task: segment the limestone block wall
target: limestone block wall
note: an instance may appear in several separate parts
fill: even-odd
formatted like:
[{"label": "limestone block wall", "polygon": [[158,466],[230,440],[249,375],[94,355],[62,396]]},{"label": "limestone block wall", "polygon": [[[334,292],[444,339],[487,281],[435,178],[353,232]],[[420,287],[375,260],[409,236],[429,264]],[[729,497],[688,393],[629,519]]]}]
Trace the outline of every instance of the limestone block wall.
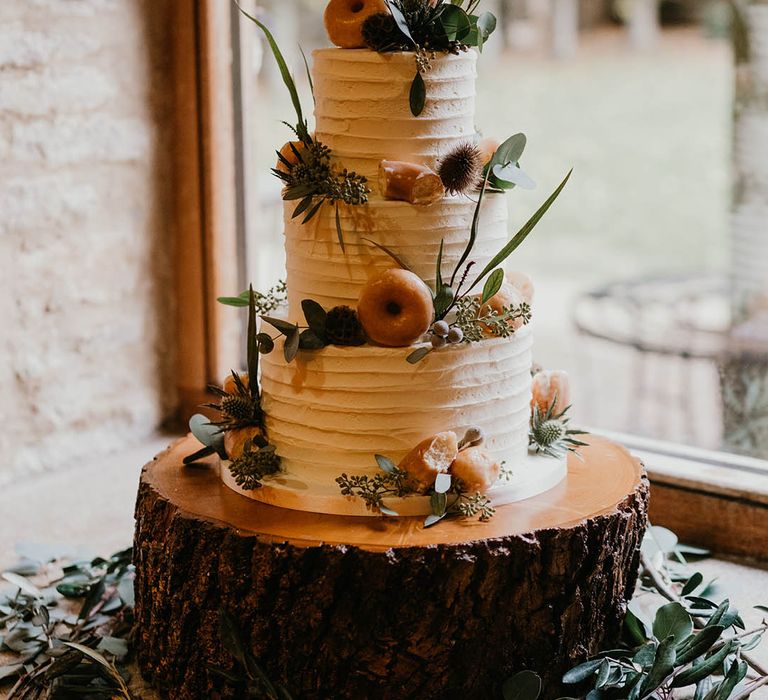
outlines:
[{"label": "limestone block wall", "polygon": [[157,427],[173,406],[172,377],[171,227],[169,143],[171,20],[168,0],[3,0],[0,4],[0,484],[48,469],[62,469],[87,455],[106,453],[141,439]]}]

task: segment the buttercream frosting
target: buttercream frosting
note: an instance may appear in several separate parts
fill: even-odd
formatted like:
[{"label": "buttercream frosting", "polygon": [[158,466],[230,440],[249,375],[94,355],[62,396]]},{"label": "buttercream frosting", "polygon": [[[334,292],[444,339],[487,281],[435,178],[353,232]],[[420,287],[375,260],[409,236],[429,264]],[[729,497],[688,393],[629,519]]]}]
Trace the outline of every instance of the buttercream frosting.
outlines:
[{"label": "buttercream frosting", "polygon": [[409,93],[416,71],[414,52],[377,53],[366,49],[348,50],[330,48],[313,51],[316,138],[332,149],[334,160],[343,167],[366,176],[375,192],[379,161],[383,159],[409,161],[435,168],[440,157],[448,152],[453,145],[475,139],[475,84],[477,55],[473,49],[456,55],[438,54],[431,62],[433,68],[423,74],[426,85],[426,104],[418,119],[411,114],[409,103]]}]

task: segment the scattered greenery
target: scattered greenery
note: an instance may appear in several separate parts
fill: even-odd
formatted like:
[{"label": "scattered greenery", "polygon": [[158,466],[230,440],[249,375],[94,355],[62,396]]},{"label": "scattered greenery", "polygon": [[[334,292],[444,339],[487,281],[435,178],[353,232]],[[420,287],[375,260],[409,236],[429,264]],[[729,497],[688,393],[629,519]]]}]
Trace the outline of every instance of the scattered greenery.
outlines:
[{"label": "scattered greenery", "polygon": [[546,412],[541,412],[538,405],[534,403],[531,417],[529,435],[529,446],[534,452],[555,458],[563,458],[569,451],[579,456],[578,448],[588,445],[584,442],[579,440],[574,436],[589,434],[585,431],[568,428],[570,419],[566,414],[572,406],[568,406],[559,412],[555,412],[558,397],[556,392]]},{"label": "scattered greenery", "polygon": [[473,46],[482,51],[483,46],[495,29],[497,22],[495,16],[490,12],[475,14],[481,0],[469,0],[465,9],[463,0],[386,0],[390,13],[377,13],[366,19],[362,29],[364,39],[369,48],[379,52],[404,51],[415,51],[416,73],[411,86],[409,100],[411,113],[418,117],[423,111],[426,101],[426,84],[422,75],[429,71],[438,52],[457,54]]},{"label": "scattered greenery", "polygon": [[474,493],[469,493],[459,479],[455,479],[449,474],[440,474],[436,480],[434,487],[430,495],[431,512],[424,521],[424,528],[431,527],[449,516],[476,517],[482,522],[490,520],[496,512],[487,496],[478,492]]},{"label": "scattered greenery", "polygon": [[[256,294],[250,286],[248,294],[247,354],[247,377],[231,370],[233,389],[220,388],[214,385],[209,386],[209,390],[220,399],[217,403],[205,403],[204,407],[220,412],[220,420],[213,421],[201,414],[193,415],[189,423],[190,431],[205,446],[201,449],[183,459],[185,466],[215,453],[222,459],[228,458],[224,444],[224,434],[229,431],[250,427],[264,428],[260,386],[258,381],[259,357],[260,352],[269,352],[275,346],[272,338],[267,334],[258,332]],[[267,453],[272,454],[271,459],[279,459],[265,438],[260,436],[249,442],[250,448],[257,448],[247,461],[235,468],[244,474],[258,462],[262,469],[266,469]],[[227,299],[238,299],[242,297],[228,297]],[[241,302],[230,305],[242,306]]]},{"label": "scattered greenery", "polygon": [[[283,199],[287,201],[299,201],[293,213],[293,219],[303,214],[302,224],[308,222],[319,212],[323,204],[327,202],[335,206],[335,220],[339,244],[344,252],[344,243],[339,206],[340,202],[350,205],[366,204],[370,190],[365,177],[344,169],[339,171],[331,165],[331,149],[311,137],[296,85],[285,60],[273,35],[265,25],[238,5],[240,12],[254,23],[263,33],[266,38],[292,100],[297,119],[296,126],[285,123],[297,135],[299,146],[290,142],[291,158],[278,151],[279,166],[272,171],[284,184]],[[311,76],[307,67],[310,85],[312,86]]]},{"label": "scattered greenery", "polygon": [[[254,304],[257,315],[262,315],[270,313],[286,303],[287,299],[287,289],[285,281],[281,280],[265,293],[254,291]],[[219,297],[217,301],[223,304],[236,307],[248,307],[251,290],[246,290],[235,297]]]},{"label": "scattered greenery", "polygon": [[265,439],[260,445],[256,440],[249,439],[245,442],[242,455],[231,461],[228,467],[237,485],[246,490],[253,490],[262,487],[262,479],[266,476],[272,475],[280,471],[281,460],[274,445],[267,444]]},{"label": "scattered greenery", "polygon": [[388,457],[376,454],[375,458],[382,473],[373,476],[361,475],[348,475],[344,473],[335,479],[343,495],[359,497],[363,500],[368,510],[377,511],[386,515],[396,516],[398,513],[385,505],[383,501],[384,497],[402,497],[414,492],[414,486],[408,474],[396,466]]},{"label": "scattered greenery", "polygon": [[[133,591],[133,568],[131,564],[131,549],[116,553],[107,559],[101,558],[54,566],[50,564],[56,557],[52,555],[24,559],[19,566],[0,574],[7,588],[0,590],[0,651],[16,655],[15,659],[0,667],[0,683],[14,683],[7,697],[28,700],[41,698],[102,697],[130,699],[127,673],[122,664],[128,657],[128,636],[132,627]],[[35,583],[46,579],[46,585],[41,588]],[[71,599],[72,605],[63,605],[63,599]]]}]

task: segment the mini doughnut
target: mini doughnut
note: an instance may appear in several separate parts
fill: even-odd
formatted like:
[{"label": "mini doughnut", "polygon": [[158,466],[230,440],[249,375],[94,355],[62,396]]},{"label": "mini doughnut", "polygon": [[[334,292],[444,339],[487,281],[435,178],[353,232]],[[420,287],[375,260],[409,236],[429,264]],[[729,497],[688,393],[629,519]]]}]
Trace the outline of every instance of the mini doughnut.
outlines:
[{"label": "mini doughnut", "polygon": [[339,47],[349,49],[365,47],[362,32],[363,22],[371,15],[378,13],[390,13],[385,0],[331,0],[324,11],[324,24],[329,37],[332,43]]},{"label": "mini doughnut", "polygon": [[[503,313],[505,307],[516,307],[525,302],[525,299],[519,290],[509,282],[505,280],[497,293],[487,301],[480,311],[480,315],[486,315],[491,308],[499,315]],[[516,318],[508,322],[509,327],[514,331],[523,326],[524,322],[522,318]]]},{"label": "mini doughnut", "polygon": [[[296,140],[298,141],[290,141],[283,145],[279,152],[282,157],[292,165],[296,165],[298,163],[299,159],[294,149],[301,154],[305,148],[304,142]],[[282,172],[286,173],[290,170],[288,168],[281,158],[277,158],[276,169]]]},{"label": "mini doughnut", "polygon": [[558,415],[570,405],[571,397],[570,384],[568,374],[562,370],[544,370],[536,373],[532,380],[532,396],[531,407],[538,406],[540,414],[544,416],[555,401],[553,414]]},{"label": "mini doughnut", "polygon": [[229,430],[224,433],[224,448],[229,459],[234,460],[242,456],[246,441],[251,440],[263,435],[262,429],[257,426],[248,426],[246,427]]},{"label": "mini doughnut", "polygon": [[439,473],[446,473],[458,454],[458,437],[454,431],[445,431],[434,435],[422,441],[405,456],[398,465],[399,469],[406,472],[416,483],[419,490],[426,490],[433,486]]},{"label": "mini doughnut", "polygon": [[398,268],[391,268],[370,280],[360,294],[357,308],[359,320],[369,339],[376,343],[391,347],[404,347],[416,342],[428,331],[434,316],[434,307],[431,292],[424,282],[416,275],[410,271]]},{"label": "mini doughnut", "polygon": [[[222,390],[229,394],[237,394],[237,386],[233,377],[230,373],[225,379],[222,385]],[[247,372],[243,372],[238,374],[242,384],[247,390],[249,387],[249,376]]]},{"label": "mini doughnut", "polygon": [[439,175],[425,165],[399,161],[382,160],[379,165],[378,183],[382,196],[388,199],[406,201],[416,205],[430,205],[443,198],[445,194],[445,188]]},{"label": "mini doughnut", "polygon": [[459,452],[450,469],[450,473],[462,482],[467,490],[471,492],[485,492],[498,480],[501,470],[499,462],[489,453],[481,447],[470,447]]}]

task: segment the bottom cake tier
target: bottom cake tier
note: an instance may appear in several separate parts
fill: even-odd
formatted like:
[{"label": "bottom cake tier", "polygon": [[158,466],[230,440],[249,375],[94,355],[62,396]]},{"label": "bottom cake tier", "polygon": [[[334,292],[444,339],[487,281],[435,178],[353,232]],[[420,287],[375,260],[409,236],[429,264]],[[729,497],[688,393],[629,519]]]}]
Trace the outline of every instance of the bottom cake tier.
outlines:
[{"label": "bottom cake tier", "polygon": [[[220,478],[227,487],[253,500],[287,509],[335,515],[368,516],[380,515],[375,511],[371,511],[360,498],[341,495],[339,487],[335,482],[305,472],[300,476],[284,472],[265,480],[259,489],[246,490],[237,485],[228,468],[229,461],[221,461]],[[558,485],[567,475],[567,460],[528,454],[508,480],[499,480],[486,494],[494,507],[509,504],[539,495]],[[416,494],[403,497],[384,498],[384,505],[401,516],[427,515],[432,512],[429,496]]]}]

